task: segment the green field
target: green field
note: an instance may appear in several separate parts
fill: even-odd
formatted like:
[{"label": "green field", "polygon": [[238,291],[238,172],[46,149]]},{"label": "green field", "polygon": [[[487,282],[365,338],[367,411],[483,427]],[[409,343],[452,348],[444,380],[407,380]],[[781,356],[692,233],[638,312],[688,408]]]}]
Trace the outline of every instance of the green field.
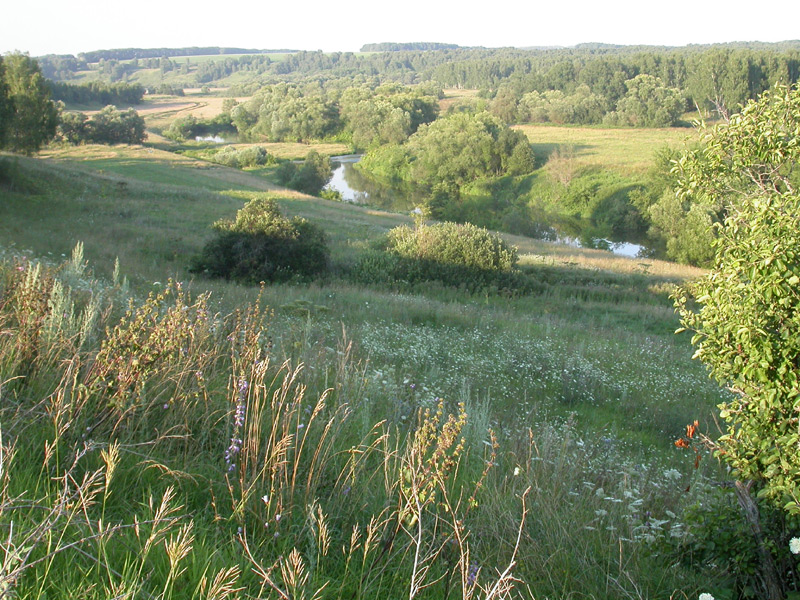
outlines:
[{"label": "green field", "polygon": [[[694,471],[692,457],[674,450],[673,440],[698,418],[705,431],[714,428],[715,407],[725,396],[692,358],[687,335],[673,335],[678,325],[669,296],[671,289],[702,271],[654,259],[629,259],[515,236],[504,236],[520,249],[520,267],[541,285],[530,295],[474,294],[436,284],[392,288],[351,284],[346,274],[361,252],[410,216],[337,203],[278,188],[257,171],[237,171],[151,147],[49,148],[40,158],[14,158],[15,185],[0,189],[1,293],[23,283],[22,274],[38,259],[55,268],[66,261],[55,277],[72,286],[76,312],[91,298],[116,300],[97,315],[96,327],[78,352],[69,350],[72,337],[45,338],[28,365],[17,346],[0,336],[3,395],[11,401],[0,408],[4,444],[11,442],[18,454],[5,462],[10,487],[0,495],[2,507],[30,493],[45,498],[39,509],[15,508],[15,532],[34,530],[41,510],[54,506],[52,526],[42,538],[31,537],[41,562],[25,572],[19,583],[20,597],[75,598],[93,586],[103,595],[125,587],[146,597],[206,598],[192,591],[221,572],[249,595],[263,598],[269,588],[258,569],[291,584],[290,552],[297,547],[308,579],[296,599],[326,585],[324,598],[407,598],[415,550],[430,561],[430,586],[419,598],[469,597],[457,586],[459,568],[465,573],[475,563],[483,566],[478,582],[486,593],[513,556],[518,598],[694,598],[701,591],[726,588],[726,574],[705,570],[680,552],[697,505],[728,506],[704,477],[722,478],[712,459]],[[211,236],[210,223],[233,215],[249,198],[275,196],[288,215],[301,215],[326,230],[331,251],[331,274],[311,284],[268,285],[261,290],[189,274],[189,262]],[[109,430],[106,415],[118,414],[70,384],[67,367],[77,365],[83,382],[93,381],[101,341],[110,337],[130,294],[136,307],[150,294],[168,290],[170,278],[205,305],[180,308],[190,320],[193,341],[181,357],[147,373],[148,384]],[[646,166],[643,149],[656,143],[677,141],[684,130],[623,132],[539,127],[523,128],[537,147],[575,144],[579,159],[637,172]],[[73,477],[107,463],[114,438],[121,444],[112,486],[104,488],[102,471],[69,522],[61,518],[46,469]],[[235,428],[242,379],[252,385],[243,436],[252,464],[238,480],[227,476],[223,457]],[[436,486],[436,502],[421,501],[416,530],[403,514],[409,469],[418,468],[421,480]],[[413,463],[413,447],[433,462],[432,454],[414,444],[414,427],[432,426],[440,448],[458,465],[453,472],[435,462]],[[246,316],[224,317],[261,299],[263,331],[241,348],[232,341],[247,335]],[[192,522],[192,543],[174,571],[164,550]],[[90,448],[70,472],[71,431],[93,431]],[[442,421],[464,410],[466,422],[458,426],[464,445],[448,444]],[[21,321],[0,301],[0,331],[18,331]],[[169,488],[177,492],[170,518],[153,512]],[[469,533],[469,540],[438,548],[438,537]],[[176,331],[143,319],[160,333],[147,344],[169,338]],[[284,450],[260,427],[279,427]],[[353,529],[384,544],[353,542]],[[126,286],[111,284],[117,258]],[[260,346],[268,353],[263,362],[245,361]],[[25,420],[26,410],[45,415],[37,426]],[[63,547],[84,536],[79,554]],[[43,453],[45,439],[65,455]],[[527,488],[525,521],[514,553]],[[438,479],[424,480],[426,469],[440,469]],[[168,314],[172,296],[163,299],[159,314]],[[196,315],[214,315],[211,330]],[[135,513],[143,532],[128,529]],[[49,556],[45,544],[48,535],[57,539]],[[109,533],[95,536],[101,517]],[[69,261],[79,241],[84,255]],[[59,432],[58,419],[67,419],[70,429]],[[474,506],[466,500],[478,481]]]},{"label": "green field", "polygon": [[565,127],[542,125],[518,125],[513,128],[523,131],[532,144],[537,157],[544,160],[557,148],[569,148],[573,150],[576,162],[582,165],[615,170],[626,176],[643,174],[652,165],[653,153],[663,146],[682,147],[685,142],[697,140],[697,133],[692,128],[634,129],[613,129],[594,127]]}]

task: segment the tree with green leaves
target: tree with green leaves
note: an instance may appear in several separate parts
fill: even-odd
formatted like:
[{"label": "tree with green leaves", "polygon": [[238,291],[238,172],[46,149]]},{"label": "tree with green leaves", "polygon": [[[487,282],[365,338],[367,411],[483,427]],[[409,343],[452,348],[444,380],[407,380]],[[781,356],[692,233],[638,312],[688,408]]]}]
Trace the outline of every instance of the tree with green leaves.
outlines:
[{"label": "tree with green leaves", "polygon": [[684,99],[678,89],[666,87],[659,78],[646,74],[641,74],[626,82],[627,90],[626,95],[618,101],[616,112],[609,115],[609,119],[614,125],[616,120],[621,124],[631,125],[639,127],[665,127],[674,125],[684,110]]},{"label": "tree with green leaves", "polygon": [[773,600],[783,597],[781,582],[763,542],[756,504],[750,492],[792,514],[800,514],[800,243],[800,198],[795,167],[800,159],[800,90],[778,85],[744,107],[741,113],[707,133],[705,146],[682,156],[677,163],[680,194],[704,205],[715,199],[724,203],[727,212],[714,245],[716,262],[710,273],[676,293],[676,302],[684,327],[694,332],[695,355],[709,367],[711,375],[733,392],[733,399],[720,406],[720,415],[728,428],[715,445],[719,457],[731,466],[737,479],[736,491],[760,549],[765,590],[762,596]]},{"label": "tree with green leaves", "polygon": [[6,133],[8,129],[10,119],[13,113],[13,109],[11,103],[8,93],[8,87],[5,81],[5,69],[2,56],[0,56],[0,148],[4,148],[4,141]]},{"label": "tree with green leaves", "polygon": [[50,98],[50,88],[41,72],[37,61],[24,54],[16,53],[5,56],[3,60],[3,80],[5,89],[4,100],[0,100],[0,105],[6,103],[7,119],[0,114],[3,123],[0,128],[4,135],[0,139],[0,147],[24,154],[31,154],[37,151],[54,137],[58,121],[58,109]]}]

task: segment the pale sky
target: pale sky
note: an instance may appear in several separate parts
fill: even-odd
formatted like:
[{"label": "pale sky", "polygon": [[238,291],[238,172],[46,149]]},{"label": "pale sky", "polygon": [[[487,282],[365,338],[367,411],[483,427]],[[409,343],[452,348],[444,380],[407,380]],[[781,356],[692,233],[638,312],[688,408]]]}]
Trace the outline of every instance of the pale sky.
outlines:
[{"label": "pale sky", "polygon": [[128,3],[111,0],[41,0],[5,3],[0,24],[0,53],[18,50],[36,56],[50,53],[69,54],[102,49],[137,47],[231,46],[258,49],[287,48],[332,51],[357,51],[364,43],[391,42],[441,42],[469,46],[569,46],[584,42],[681,46],[685,45],[738,41],[759,41],[770,42],[800,39],[800,0],[762,0],[745,4],[678,0],[659,2],[651,0],[458,0],[406,0],[394,3],[359,0],[338,3],[332,0],[245,0],[201,2],[176,2],[172,0],[136,0]]}]

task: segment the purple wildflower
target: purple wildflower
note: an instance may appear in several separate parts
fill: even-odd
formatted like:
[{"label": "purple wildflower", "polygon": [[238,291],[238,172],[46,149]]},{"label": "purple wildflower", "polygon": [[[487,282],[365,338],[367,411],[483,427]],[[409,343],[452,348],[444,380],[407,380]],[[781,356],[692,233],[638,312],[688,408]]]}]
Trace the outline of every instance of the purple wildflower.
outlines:
[{"label": "purple wildflower", "polygon": [[225,453],[225,459],[228,473],[233,472],[236,467],[235,458],[240,452],[242,447],[242,440],[240,436],[240,431],[244,425],[245,421],[247,392],[249,386],[247,381],[244,377],[240,377],[238,387],[238,395],[236,409],[233,422],[233,433],[228,447]]},{"label": "purple wildflower", "polygon": [[474,561],[469,564],[467,586],[472,587],[476,582],[477,578],[479,569],[479,565]]}]

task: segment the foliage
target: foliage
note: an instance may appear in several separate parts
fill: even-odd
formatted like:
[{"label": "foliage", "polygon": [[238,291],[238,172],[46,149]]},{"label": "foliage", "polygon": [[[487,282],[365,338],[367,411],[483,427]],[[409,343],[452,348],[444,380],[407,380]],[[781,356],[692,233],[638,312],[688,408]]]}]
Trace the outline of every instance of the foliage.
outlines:
[{"label": "foliage", "polygon": [[314,90],[306,91],[295,85],[281,84],[262,88],[248,101],[235,107],[231,114],[232,120],[240,135],[249,138],[271,141],[302,141],[306,142],[316,139],[322,139],[338,131],[340,125],[338,112],[334,104],[318,91]]},{"label": "foliage", "polygon": [[615,112],[607,115],[605,122],[612,124],[622,124],[640,127],[666,127],[675,125],[684,110],[684,100],[679,89],[665,87],[659,78],[644,73],[626,82],[627,93],[618,103]]},{"label": "foliage", "polygon": [[425,89],[396,85],[384,85],[373,90],[365,86],[346,89],[342,94],[339,103],[341,115],[344,122],[345,130],[351,137],[354,148],[363,150],[387,144],[398,144],[403,142],[423,124],[432,122],[438,114],[438,101],[436,97],[429,95]]},{"label": "foliage", "polygon": [[[486,112],[477,115],[457,114],[440,119],[422,128],[408,140],[408,151],[412,157],[411,176],[414,181],[430,186],[438,183],[460,186],[476,178],[489,177],[505,174],[516,175],[523,174],[525,169],[533,166],[532,152],[524,134],[511,130]],[[515,156],[518,145],[522,147]]]},{"label": "foliage", "polygon": [[49,82],[53,99],[75,104],[98,104],[102,106],[115,105],[132,105],[141,103],[144,95],[144,87],[138,84],[130,84],[121,82],[110,84],[100,81],[92,81],[78,85],[52,81]]},{"label": "foliage", "polygon": [[193,265],[193,270],[214,277],[229,279],[250,283],[279,281],[297,277],[310,277],[324,272],[327,267],[328,253],[324,233],[322,229],[304,219],[296,217],[289,219],[283,216],[276,201],[271,198],[261,198],[250,201],[237,213],[235,221],[218,221],[213,226],[216,236],[206,244],[202,252]]},{"label": "foliage", "polygon": [[458,210],[464,186],[480,179],[490,179],[508,175],[519,175],[530,173],[534,168],[534,157],[527,139],[523,133],[514,131],[487,112],[477,114],[453,113],[421,127],[402,145],[385,145],[377,147],[367,153],[358,166],[373,176],[408,182],[429,196],[427,209],[432,217],[441,219]]},{"label": "foliage", "polygon": [[332,172],[330,161],[327,157],[323,157],[316,152],[312,150],[307,155],[302,165],[298,167],[294,162],[288,161],[281,163],[275,174],[280,184],[310,195],[319,195],[323,188],[331,178]]},{"label": "foliage", "polygon": [[[758,548],[753,542],[752,532],[741,516],[741,510],[732,491],[700,478],[695,484],[696,502],[687,507],[684,513],[685,533],[681,536],[668,539],[667,547],[685,564],[692,565],[698,570],[726,577],[734,598],[755,597],[762,584],[760,578]],[[797,529],[798,521],[772,506],[760,503],[760,524],[769,542],[768,549],[778,567],[780,575],[787,585],[796,589],[799,584],[797,566],[789,551],[791,532]]]},{"label": "foliage", "polygon": [[24,154],[31,154],[37,151],[54,137],[58,121],[58,110],[50,98],[50,89],[35,60],[24,54],[15,53],[4,56],[0,73],[4,81],[0,86],[0,93],[4,96],[0,103],[0,112],[6,112],[0,116],[0,147]]},{"label": "foliage", "polygon": [[231,119],[229,112],[222,112],[214,117],[207,119],[199,119],[193,115],[187,115],[174,120],[163,133],[165,137],[177,141],[192,140],[199,136],[219,135],[227,133],[232,133],[236,131]]},{"label": "foliage", "polygon": [[[682,290],[675,299],[685,327],[695,332],[696,357],[706,363],[715,378],[735,391],[734,399],[721,406],[721,415],[728,428],[719,441],[719,453],[742,480],[755,480],[761,488],[759,493],[792,513],[800,514],[800,455],[796,450],[799,438],[797,404],[800,393],[800,301],[796,292],[800,279],[800,197],[794,188],[792,171],[800,156],[800,93],[794,88],[776,87],[709,134],[703,150],[685,155],[679,162],[683,194],[703,200],[722,198],[728,209],[715,244],[715,265],[710,274]],[[700,310],[695,312],[689,298],[695,298]]]},{"label": "foliage", "polygon": [[421,224],[414,228],[407,226],[396,227],[389,232],[384,248],[365,252],[360,258],[353,272],[356,280],[367,283],[386,282],[401,282],[412,284],[428,281],[438,281],[448,286],[461,287],[474,291],[492,287],[496,289],[523,290],[531,284],[516,270],[517,251],[496,235],[470,224],[459,224],[446,222],[429,225]]},{"label": "foliage", "polygon": [[606,112],[606,102],[604,98],[592,92],[588,86],[584,84],[577,87],[574,93],[566,94],[559,90],[549,90],[541,92],[533,91],[527,93],[521,98],[519,108],[519,120],[523,122],[549,122],[563,124],[593,124],[601,122]]},{"label": "foliage", "polygon": [[263,146],[250,146],[241,148],[237,148],[233,146],[227,146],[214,153],[211,157],[212,161],[229,167],[240,168],[262,166],[275,163],[275,157],[269,154]]},{"label": "foliage", "polygon": [[119,111],[115,106],[107,106],[89,118],[81,112],[70,112],[62,114],[59,125],[58,132],[60,137],[71,144],[82,144],[86,143],[103,144],[141,144],[147,137],[144,119],[132,108],[125,111]]}]

